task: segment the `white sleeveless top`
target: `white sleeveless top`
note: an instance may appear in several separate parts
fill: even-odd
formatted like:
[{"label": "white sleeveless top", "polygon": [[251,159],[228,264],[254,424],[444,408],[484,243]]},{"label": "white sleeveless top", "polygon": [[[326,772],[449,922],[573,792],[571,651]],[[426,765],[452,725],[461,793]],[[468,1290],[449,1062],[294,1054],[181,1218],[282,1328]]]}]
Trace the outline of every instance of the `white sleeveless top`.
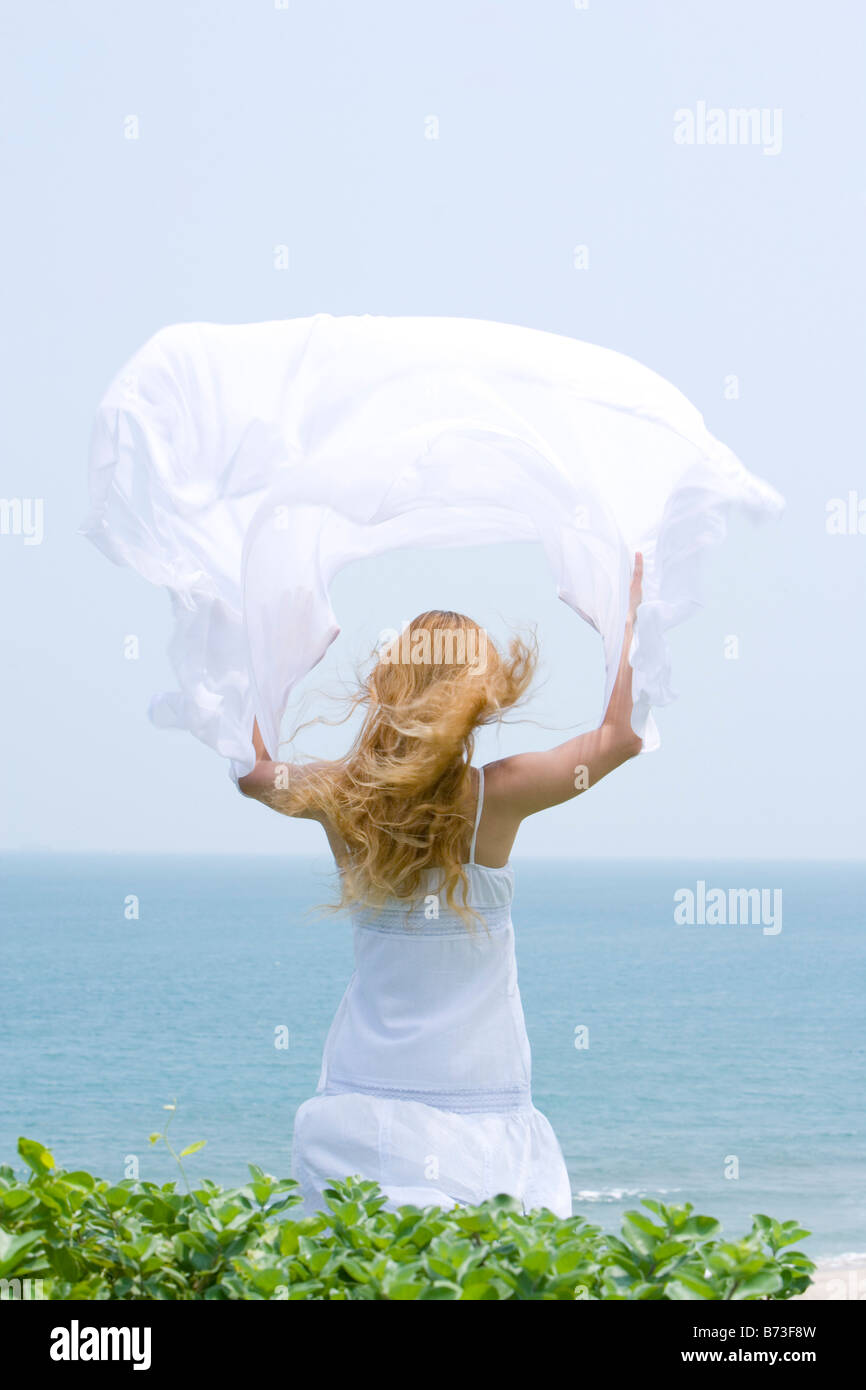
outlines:
[{"label": "white sleeveless top", "polygon": [[550,1123],[532,1103],[530,1050],[518,987],[511,908],[513,885],[512,867],[492,868],[476,864],[475,846],[483,802],[483,769],[479,769],[479,795],[468,865],[468,901],[482,917],[471,929],[436,896],[438,872],[430,871],[428,896],[411,908],[395,900],[380,910],[352,912],[356,967],[327,1037],[317,1093],[300,1107],[295,1117],[291,1173],[299,1181],[306,1214],[327,1209],[323,1193],[334,1179],[356,1174],[379,1183],[389,1207],[476,1204],[505,1192],[522,1202],[525,1211],[544,1206],[564,1217],[572,1214],[571,1189],[563,1154]]},{"label": "white sleeveless top", "polygon": [[484,791],[482,767],[469,862],[464,866],[469,882],[469,902],[482,916],[472,929],[435,894],[442,877],[431,870],[425,898],[410,909],[397,900],[381,909],[352,912],[356,967],[332,1026],[325,1047],[318,1094],[358,1092],[421,1102],[454,1111],[472,1112],[531,1107],[531,1056],[518,987],[512,919],[513,873],[510,865],[494,869],[475,863],[475,849]]}]

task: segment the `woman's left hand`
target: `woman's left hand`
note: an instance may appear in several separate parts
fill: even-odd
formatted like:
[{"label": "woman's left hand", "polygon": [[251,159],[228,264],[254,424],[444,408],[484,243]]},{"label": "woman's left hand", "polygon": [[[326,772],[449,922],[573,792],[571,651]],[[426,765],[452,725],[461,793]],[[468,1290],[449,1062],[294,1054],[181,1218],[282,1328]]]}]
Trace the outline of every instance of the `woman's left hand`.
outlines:
[{"label": "woman's left hand", "polygon": [[636,552],[634,567],[631,583],[629,598],[628,620],[633,623],[635,619],[637,610],[642,600],[643,557],[641,552]]}]

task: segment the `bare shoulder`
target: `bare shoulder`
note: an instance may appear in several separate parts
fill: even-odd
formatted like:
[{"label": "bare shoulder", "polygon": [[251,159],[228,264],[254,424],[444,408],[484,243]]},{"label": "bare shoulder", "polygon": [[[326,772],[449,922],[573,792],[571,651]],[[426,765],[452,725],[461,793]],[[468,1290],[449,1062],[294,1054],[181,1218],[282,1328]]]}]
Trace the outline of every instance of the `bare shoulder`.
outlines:
[{"label": "bare shoulder", "polygon": [[528,752],[508,756],[484,765],[485,791],[485,802],[502,809],[513,808],[523,801],[525,794],[545,768],[549,755],[542,752]]},{"label": "bare shoulder", "polygon": [[529,752],[507,756],[484,766],[485,787],[485,806],[491,819],[503,825],[517,824],[534,809],[532,794],[532,789],[544,774],[546,754]]},{"label": "bare shoulder", "polygon": [[519,796],[517,790],[521,784],[522,773],[514,755],[485,764],[483,768],[484,785],[483,821],[485,828],[491,826],[498,830],[508,831],[515,829],[521,818],[518,808]]}]

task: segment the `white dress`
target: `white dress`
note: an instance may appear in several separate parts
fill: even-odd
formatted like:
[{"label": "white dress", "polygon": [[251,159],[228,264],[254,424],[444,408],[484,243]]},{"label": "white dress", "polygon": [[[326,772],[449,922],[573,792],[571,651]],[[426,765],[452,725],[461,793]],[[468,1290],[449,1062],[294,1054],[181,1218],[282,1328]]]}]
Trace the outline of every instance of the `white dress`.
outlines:
[{"label": "white dress", "polygon": [[779,513],[783,500],[708,432],[698,411],[668,382],[627,356],[566,337],[512,325],[451,318],[318,316],[254,324],[175,323],[154,334],[116,374],[98,407],[91,447],[91,508],[83,532],[116,563],[128,565],[171,594],[175,631],[169,648],[179,689],[153,698],[150,715],[158,726],[184,728],[228,760],[235,780],[253,767],[252,727],[256,717],[267,748],[274,748],[292,687],[319,661],[340,630],[328,593],[335,573],[354,559],[401,547],[470,545],[533,539],[544,547],[558,596],[600,633],[606,670],[606,707],[619,663],[634,550],[645,553],[644,589],[632,651],[634,726],[648,751],[659,742],[650,709],[674,699],[666,631],[699,607],[701,553],[724,537],[730,512],[761,518]]},{"label": "white dress", "polygon": [[355,969],[327,1037],[317,1094],[299,1107],[295,1121],[291,1170],[301,1187],[306,1214],[325,1207],[322,1192],[332,1180],[356,1174],[379,1183],[391,1206],[474,1204],[504,1192],[518,1199],[526,1211],[545,1206],[563,1218],[572,1214],[571,1191],[562,1151],[549,1121],[532,1105],[531,1058],[519,991],[512,920],[513,873],[510,865],[495,869],[475,863],[475,845],[483,801],[483,769],[479,769],[479,796],[467,873],[471,902],[484,918],[472,931],[444,905],[435,916],[435,873],[431,873],[428,892],[412,909],[396,901],[379,911],[353,910]]}]

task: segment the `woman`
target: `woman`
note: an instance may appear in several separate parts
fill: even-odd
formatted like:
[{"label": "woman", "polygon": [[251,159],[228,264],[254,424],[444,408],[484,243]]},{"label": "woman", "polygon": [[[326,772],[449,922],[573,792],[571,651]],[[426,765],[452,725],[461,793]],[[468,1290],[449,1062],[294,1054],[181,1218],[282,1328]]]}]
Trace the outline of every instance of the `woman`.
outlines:
[{"label": "woman", "polygon": [[[668,382],[623,354],[527,327],[460,318],[322,314],[253,324],[183,323],[162,327],[125,363],[100,402],[91,443],[91,511],[83,531],[108,557],[170,591],[175,627],[170,650],[180,689],[153,698],[150,718],[161,728],[184,728],[228,761],[238,786],[285,814],[319,819],[337,857],[344,904],[353,912],[357,967],[329,1036],[317,1096],[300,1108],[295,1128],[295,1170],[310,1204],[319,1206],[324,1183],[355,1172],[378,1179],[392,1201],[473,1201],[500,1190],[565,1213],[571,1203],[562,1155],[548,1124],[530,1103],[529,1056],[514,967],[509,854],[522,819],[576,795],[639,750],[659,744],[651,710],[673,700],[666,632],[699,607],[701,554],[724,537],[728,515],[778,516],[783,499],[708,432],[699,411]],[[607,713],[601,729],[547,752],[502,759],[477,772],[471,766],[475,730],[519,701],[531,678],[532,657],[524,648],[480,662],[424,660],[380,660],[363,693],[368,706],[361,735],[344,759],[294,768],[272,763],[252,714],[273,746],[290,691],[316,666],[340,630],[328,590],[345,565],[396,550],[520,541],[541,543],[560,599],[598,631],[604,648]],[[627,660],[643,570],[636,566],[623,656],[617,660],[633,551],[647,559],[638,662],[632,677]],[[426,614],[412,625],[419,638],[484,636],[475,624],[453,614]]]},{"label": "woman", "polygon": [[642,556],[636,555],[621,660],[605,718],[599,728],[542,753],[519,754],[472,768],[475,731],[518,703],[532,680],[536,653],[517,638],[505,659],[471,619],[449,612],[424,613],[382,653],[359,696],[367,716],[350,752],[342,760],[290,766],[272,761],[255,726],[256,766],[238,782],[241,791],[281,812],[321,822],[339,868],[342,904],[352,912],[356,968],[328,1035],[317,1093],[296,1115],[292,1164],[308,1213],[323,1207],[323,1191],[332,1180],[355,1174],[379,1183],[390,1205],[477,1203],[505,1191],[522,1202],[525,1211],[544,1206],[560,1216],[572,1215],[570,1184],[560,1146],[547,1119],[531,1103],[529,1047],[518,988],[510,907],[514,890],[510,854],[521,821],[573,797],[642,750],[641,740],[632,730],[632,676],[629,655],[641,592]]}]

